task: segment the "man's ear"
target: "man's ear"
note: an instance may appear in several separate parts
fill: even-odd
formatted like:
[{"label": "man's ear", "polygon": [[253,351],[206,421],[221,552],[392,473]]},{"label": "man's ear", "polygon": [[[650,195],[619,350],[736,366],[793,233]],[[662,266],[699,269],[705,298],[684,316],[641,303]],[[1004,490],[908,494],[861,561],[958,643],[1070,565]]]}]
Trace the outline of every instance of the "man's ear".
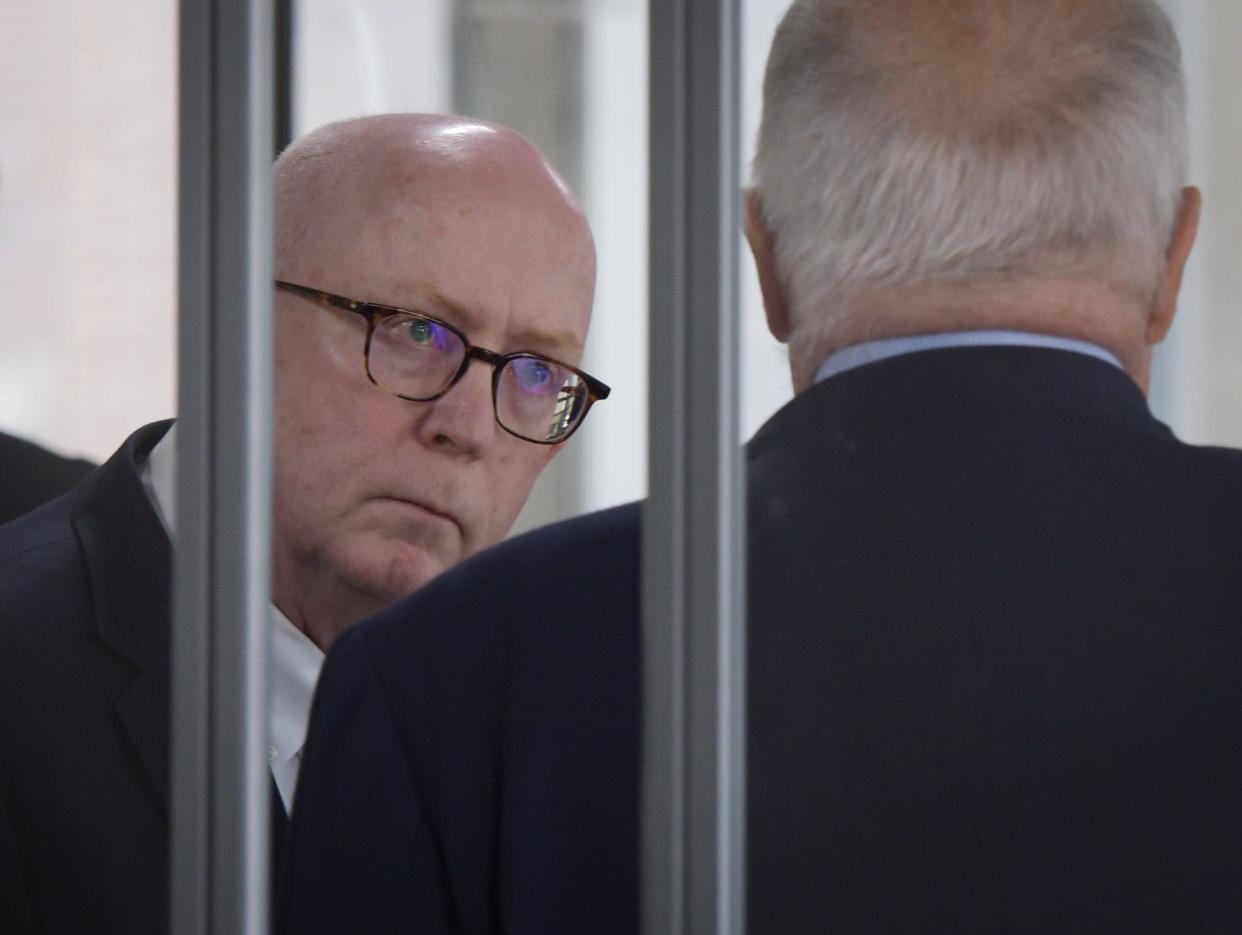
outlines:
[{"label": "man's ear", "polygon": [[1154,345],[1162,341],[1172,325],[1185,266],[1197,233],[1200,215],[1202,196],[1198,188],[1192,186],[1183,189],[1181,201],[1166,254],[1166,264],[1163,276],[1154,296],[1147,327],[1146,337],[1148,344]]},{"label": "man's ear", "polygon": [[763,219],[761,200],[757,189],[747,188],[745,194],[746,219],[745,233],[754,258],[769,330],[778,341],[787,343],[792,332],[792,323],[784,289],[778,277],[774,252],[775,246],[774,238]]}]

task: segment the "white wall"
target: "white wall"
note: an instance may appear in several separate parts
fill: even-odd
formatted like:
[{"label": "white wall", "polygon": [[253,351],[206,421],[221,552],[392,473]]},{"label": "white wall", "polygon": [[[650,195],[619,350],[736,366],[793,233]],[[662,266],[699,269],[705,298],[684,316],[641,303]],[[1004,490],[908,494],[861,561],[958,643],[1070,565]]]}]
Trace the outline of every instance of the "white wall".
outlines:
[{"label": "white wall", "polygon": [[647,113],[647,48],[646,3],[641,0],[586,0],[584,48],[584,189],[581,196],[594,232],[598,251],[597,289],[591,334],[583,366],[613,387],[612,397],[594,409],[573,443],[584,445],[582,510],[591,510],[643,497],[646,490],[647,428]]},{"label": "white wall", "polygon": [[450,0],[294,0],[294,134],[300,134],[330,121],[358,115],[404,111],[440,112],[447,108],[450,97],[450,70],[445,51],[450,48]]},{"label": "white wall", "polygon": [[80,0],[4,0],[0,91],[0,429],[24,435],[62,452],[102,459],[138,424],[172,415],[174,391],[176,172],[175,106],[176,0],[127,0],[123,3],[85,3]]},{"label": "white wall", "polygon": [[[582,509],[594,509],[642,497],[646,491],[647,379],[647,123],[648,117],[646,7],[644,0],[586,0],[587,32],[585,205],[595,231],[600,255],[600,273],[587,367],[614,385],[614,395],[594,412],[576,443],[585,441],[587,470]],[[739,230],[742,360],[741,433],[745,439],[791,396],[785,350],[767,333],[752,264]],[[786,3],[756,2],[743,3],[741,150],[744,183],[748,175],[760,108],[760,81],[769,41]]]},{"label": "white wall", "polygon": [[1203,189],[1204,205],[1199,237],[1189,264],[1178,315],[1169,338],[1158,355],[1152,390],[1152,407],[1188,442],[1242,446],[1242,318],[1237,309],[1242,287],[1242,175],[1239,170],[1242,153],[1242,55],[1242,5],[1228,0],[1164,0],[1163,4],[1176,24],[1183,48],[1189,96],[1192,149],[1191,181]]},{"label": "white wall", "polygon": [[[176,0],[83,3],[79,0],[6,0],[3,17],[6,54],[0,60],[0,357],[0,429],[21,433],[65,452],[103,458],[137,424],[174,413]],[[585,365],[615,387],[572,444],[581,448],[583,482],[568,496],[541,497],[540,515],[524,518],[524,525],[640,497],[646,488],[646,0],[583,0],[585,113],[582,197],[595,228],[600,255],[596,316]],[[1238,170],[1242,128],[1242,5],[1222,0],[1166,0],[1184,41],[1190,90],[1195,179],[1205,192],[1204,228],[1189,273],[1182,310],[1155,374],[1153,404],[1185,438],[1242,445],[1242,318],[1232,308],[1242,289],[1242,182]],[[447,109],[450,96],[450,0],[299,0],[294,123],[300,130],[356,113]],[[751,263],[742,247],[743,435],[747,436],[790,395],[784,353],[764,329]],[[785,0],[749,0],[743,4],[742,154],[748,168],[758,116],[763,60]],[[527,7],[536,16],[547,2],[504,0],[506,15]]]}]

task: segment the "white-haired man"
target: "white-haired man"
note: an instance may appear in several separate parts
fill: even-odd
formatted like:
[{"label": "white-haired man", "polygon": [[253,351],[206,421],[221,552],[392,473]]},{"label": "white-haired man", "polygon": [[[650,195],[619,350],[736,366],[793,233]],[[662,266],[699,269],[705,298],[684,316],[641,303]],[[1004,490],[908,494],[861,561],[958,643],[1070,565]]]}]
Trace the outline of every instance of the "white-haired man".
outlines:
[{"label": "white-haired man", "polygon": [[[789,343],[796,396],[749,444],[747,931],[764,935],[829,932],[1242,931],[1242,573],[1242,452],[1184,446],[1146,408],[1152,346],[1168,331],[1200,201],[1186,183],[1186,125],[1177,40],[1153,0],[797,0],[778,30],[769,61],[748,226],[772,332]],[[293,830],[286,931],[372,930],[635,933],[638,927],[639,511],[631,507],[549,528],[482,554],[347,636],[326,663]]]},{"label": "white-haired man", "polygon": [[[596,264],[591,235],[577,203],[544,157],[516,132],[487,123],[432,115],[397,114],[356,119],[323,127],[292,144],[275,166],[274,453],[270,744],[275,852],[294,791],[313,689],[325,651],[341,631],[505,535],[540,472],[607,388],[577,369],[590,317]],[[168,929],[170,542],[175,536],[173,481],[175,432],[166,422],[142,428],[72,493],[0,530],[0,867],[0,932],[159,934]]]}]

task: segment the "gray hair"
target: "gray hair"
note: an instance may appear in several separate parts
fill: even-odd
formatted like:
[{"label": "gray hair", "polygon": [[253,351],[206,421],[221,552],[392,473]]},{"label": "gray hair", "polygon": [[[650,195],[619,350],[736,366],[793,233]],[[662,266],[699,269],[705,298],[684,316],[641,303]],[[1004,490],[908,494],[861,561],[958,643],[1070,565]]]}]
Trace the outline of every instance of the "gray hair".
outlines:
[{"label": "gray hair", "polygon": [[796,0],[776,32],[766,71],[763,114],[753,171],[767,226],[775,235],[777,267],[789,297],[796,332],[834,314],[834,299],[870,290],[930,283],[971,284],[1063,275],[1096,275],[1148,297],[1158,284],[1189,161],[1184,91],[1178,42],[1167,17],[1153,0],[1056,3],[1045,0],[951,0],[887,3],[883,0]]}]

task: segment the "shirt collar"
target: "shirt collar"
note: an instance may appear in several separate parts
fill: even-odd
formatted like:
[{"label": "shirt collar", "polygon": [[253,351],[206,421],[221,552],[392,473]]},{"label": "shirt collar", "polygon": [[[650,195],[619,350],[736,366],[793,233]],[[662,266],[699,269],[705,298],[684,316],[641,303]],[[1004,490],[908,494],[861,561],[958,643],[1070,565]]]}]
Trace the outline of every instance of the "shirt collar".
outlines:
[{"label": "shirt collar", "polygon": [[291,803],[297,768],[296,760],[304,744],[315,687],[325,654],[273,604],[270,615],[272,626],[270,642],[269,694],[270,703],[268,755],[272,770],[287,806]]},{"label": "shirt collar", "polygon": [[[315,685],[325,654],[274,605],[269,604],[271,622],[269,676],[268,756],[272,772],[286,807],[290,806],[297,774],[297,758],[304,744]],[[175,495],[176,427],[175,422],[150,452],[146,463],[141,467],[142,481],[154,508],[170,537],[175,541]]]},{"label": "shirt collar", "polygon": [[176,425],[175,421],[151,450],[141,470],[142,480],[155,511],[171,540],[175,540],[175,473]]},{"label": "shirt collar", "polygon": [[1124,370],[1119,359],[1107,349],[1093,343],[1068,337],[1011,330],[974,330],[970,331],[934,333],[878,339],[848,346],[840,349],[827,358],[816,373],[816,382],[820,381],[857,367],[905,354],[928,350],[957,347],[1002,346],[1024,346],[1049,348],[1089,355]]}]

